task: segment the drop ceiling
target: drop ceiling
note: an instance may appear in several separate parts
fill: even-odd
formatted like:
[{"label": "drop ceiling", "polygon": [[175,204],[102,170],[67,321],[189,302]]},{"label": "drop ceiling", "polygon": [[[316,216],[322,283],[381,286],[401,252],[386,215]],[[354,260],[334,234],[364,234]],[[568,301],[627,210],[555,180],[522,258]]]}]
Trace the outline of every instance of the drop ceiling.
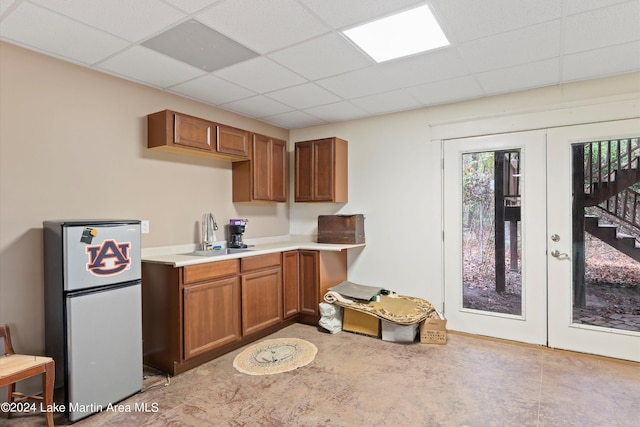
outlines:
[{"label": "drop ceiling", "polygon": [[[282,127],[292,129],[436,105],[571,82],[640,71],[640,0],[216,0],[0,0],[0,40],[95,70],[170,92]],[[378,64],[349,42],[340,31],[378,18],[426,4],[431,7],[451,44],[443,48]]]}]

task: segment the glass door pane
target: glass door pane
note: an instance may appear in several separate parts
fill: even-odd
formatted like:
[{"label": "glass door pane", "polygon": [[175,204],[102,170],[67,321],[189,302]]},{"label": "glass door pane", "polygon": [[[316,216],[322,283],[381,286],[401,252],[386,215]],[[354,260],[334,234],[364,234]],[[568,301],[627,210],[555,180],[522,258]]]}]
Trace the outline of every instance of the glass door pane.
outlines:
[{"label": "glass door pane", "polygon": [[515,315],[522,315],[521,234],[520,220],[521,216],[520,163],[521,150],[516,149],[468,153],[462,154],[462,183],[463,271],[463,308]]},{"label": "glass door pane", "polygon": [[640,156],[640,146],[638,138],[628,138],[572,144],[573,196],[573,226],[574,232],[573,255],[573,323],[640,332],[640,171],[638,163]]}]

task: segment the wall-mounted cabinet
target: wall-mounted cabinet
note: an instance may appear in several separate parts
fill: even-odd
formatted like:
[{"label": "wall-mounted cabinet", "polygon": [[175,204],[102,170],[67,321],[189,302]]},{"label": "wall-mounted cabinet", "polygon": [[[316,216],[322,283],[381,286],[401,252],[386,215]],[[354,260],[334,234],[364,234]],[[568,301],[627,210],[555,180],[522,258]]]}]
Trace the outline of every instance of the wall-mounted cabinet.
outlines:
[{"label": "wall-mounted cabinet", "polygon": [[148,134],[148,148],[219,158],[234,161],[247,160],[249,156],[250,143],[249,138],[249,132],[170,110],[164,110],[147,116]]},{"label": "wall-mounted cabinet", "polygon": [[295,146],[295,202],[327,202],[346,203],[348,199],[348,156],[347,141],[335,137],[322,139],[297,142]]},{"label": "wall-mounted cabinet", "polygon": [[234,162],[232,168],[233,190],[233,202],[249,202],[256,201],[287,202],[287,149],[285,141],[258,134],[252,134],[250,160],[239,162]]}]

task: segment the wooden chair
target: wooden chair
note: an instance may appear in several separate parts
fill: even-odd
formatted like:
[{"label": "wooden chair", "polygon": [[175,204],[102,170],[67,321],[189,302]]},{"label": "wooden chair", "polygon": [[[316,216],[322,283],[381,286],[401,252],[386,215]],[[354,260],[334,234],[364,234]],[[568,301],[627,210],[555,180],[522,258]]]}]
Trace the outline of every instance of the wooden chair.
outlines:
[{"label": "wooden chair", "polygon": [[[15,354],[11,341],[10,332],[8,325],[0,325],[0,338],[4,338],[4,356],[0,356],[0,387],[8,387],[8,397],[7,402],[11,403],[18,402],[24,402],[28,400],[34,400],[40,402],[42,407],[51,409],[53,406],[53,395],[55,371],[55,366],[53,358],[36,356]],[[35,396],[29,396],[15,391],[15,384],[20,381],[40,374],[42,375],[43,385],[43,397]],[[46,412],[46,422],[48,427],[54,426],[52,409]],[[7,410],[7,418],[11,418],[11,412]]]}]

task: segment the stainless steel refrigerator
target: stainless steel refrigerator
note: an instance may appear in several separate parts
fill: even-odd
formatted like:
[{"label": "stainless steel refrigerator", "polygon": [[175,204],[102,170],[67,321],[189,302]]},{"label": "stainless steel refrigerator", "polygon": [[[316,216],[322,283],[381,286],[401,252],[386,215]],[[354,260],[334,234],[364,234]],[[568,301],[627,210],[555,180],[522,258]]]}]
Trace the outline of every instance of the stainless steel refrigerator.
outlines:
[{"label": "stainless steel refrigerator", "polygon": [[72,422],[102,410],[142,390],[143,372],[142,341],[141,263],[140,220],[66,220],[61,221],[44,221],[43,226],[45,288],[45,354],[54,358],[56,365],[56,386],[64,388],[66,414]]}]

